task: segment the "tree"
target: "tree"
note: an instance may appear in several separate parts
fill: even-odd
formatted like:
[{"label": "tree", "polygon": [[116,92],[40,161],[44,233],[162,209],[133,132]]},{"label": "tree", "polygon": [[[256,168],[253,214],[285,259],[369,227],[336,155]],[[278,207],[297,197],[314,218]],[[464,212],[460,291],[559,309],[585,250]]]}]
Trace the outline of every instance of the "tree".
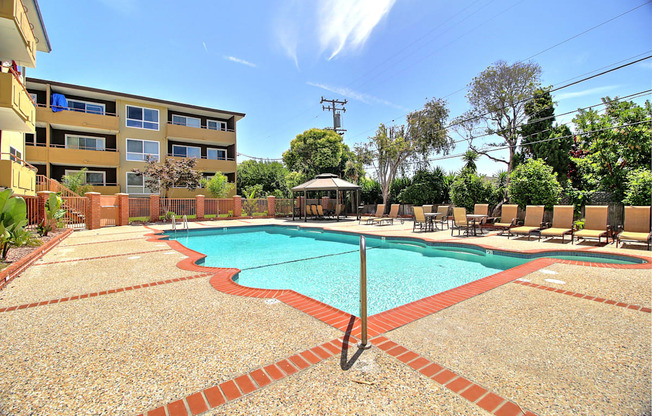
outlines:
[{"label": "tree", "polygon": [[[164,191],[163,196],[167,204],[171,188],[186,188],[193,191],[200,187],[202,179],[202,173],[194,169],[197,162],[195,158],[180,158],[174,159],[170,158],[166,158],[162,165],[157,159],[148,156],[146,160],[147,164],[144,170],[136,169],[131,170],[138,175],[144,175],[145,179],[145,185],[153,192],[157,192]],[[169,211],[169,205],[164,207]]]},{"label": "tree", "polygon": [[560,182],[565,183],[568,173],[570,162],[570,153],[573,140],[570,129],[566,125],[555,126],[554,104],[549,87],[536,90],[533,98],[526,103],[524,109],[528,118],[527,123],[520,128],[520,133],[522,137],[522,146],[526,156],[544,160],[558,175]]},{"label": "tree", "polygon": [[602,100],[606,107],[606,113],[600,114],[594,110],[580,110],[578,115],[572,120],[576,125],[577,144],[579,156],[572,159],[578,170],[594,175],[598,183],[598,189],[611,192],[614,201],[622,201],[624,196],[627,173],[640,168],[649,169],[652,162],[651,153],[652,148],[651,133],[652,111],[649,100],[642,106],[631,101],[626,102],[606,97]]},{"label": "tree", "polygon": [[291,171],[299,172],[308,178],[312,178],[321,173],[331,173],[343,177],[346,170],[346,163],[355,157],[347,145],[343,143],[343,138],[338,134],[332,130],[318,129],[314,128],[305,131],[292,140],[290,144],[290,149],[283,153],[283,160],[287,168]]},{"label": "tree", "polygon": [[452,141],[448,136],[444,127],[448,112],[445,101],[438,99],[432,99],[420,110],[410,113],[407,117],[407,124],[387,127],[382,123],[374,136],[370,137],[370,141],[356,147],[356,152],[361,161],[366,165],[370,165],[375,169],[376,178],[380,185],[384,204],[388,202],[391,185],[400,169],[404,168],[409,161],[425,163],[432,152],[447,154],[453,145]]},{"label": "tree", "polygon": [[510,181],[508,187],[508,191],[511,201],[523,209],[528,205],[545,205],[547,209],[552,209],[552,206],[559,203],[562,189],[552,168],[539,159],[531,159],[519,166],[510,174]]},{"label": "tree", "polygon": [[361,187],[361,202],[368,204],[377,204],[382,202],[382,193],[380,185],[377,181],[366,177],[360,178],[359,184]]},{"label": "tree", "polygon": [[80,171],[73,173],[69,174],[62,177],[62,184],[68,188],[73,192],[81,196],[85,195],[85,193],[90,191],[94,187],[91,185],[86,183],[86,171],[89,170],[85,167]]},{"label": "tree", "polygon": [[490,154],[488,149],[479,149],[472,144],[472,139],[478,136],[472,128],[470,148],[494,161],[506,164],[508,173],[513,170],[513,158],[519,143],[519,126],[524,123],[527,117],[525,110],[525,103],[531,99],[540,84],[541,67],[535,63],[523,63],[517,62],[511,65],[503,61],[498,61],[485,70],[470,83],[467,98],[472,107],[471,111],[463,116],[468,120],[475,120],[486,124],[485,134],[494,134],[501,138],[500,142],[487,144],[487,147],[508,147],[508,158],[505,160]]},{"label": "tree", "polygon": [[445,201],[445,196],[448,192],[445,182],[445,173],[437,166],[433,171],[425,170],[418,170],[412,178],[412,184],[406,188],[402,190],[398,196],[398,200],[402,203],[417,205],[433,204]]},{"label": "tree", "polygon": [[494,188],[492,184],[481,177],[471,170],[464,170],[456,177],[451,186],[450,191],[451,200],[456,206],[465,208],[469,211],[473,210],[475,204],[482,203],[490,203],[492,196],[494,193]]},{"label": "tree", "polygon": [[652,171],[644,169],[639,169],[629,173],[627,176],[627,184],[625,192],[625,196],[623,203],[626,205],[642,206],[651,204],[652,196]]},{"label": "tree", "polygon": [[289,172],[280,162],[260,162],[252,160],[248,160],[239,164],[237,168],[237,186],[238,192],[242,193],[246,189],[254,185],[261,185],[263,194],[268,195],[273,194],[278,190],[284,198],[289,198],[290,192],[286,178]]},{"label": "tree", "polygon": [[476,151],[472,150],[467,150],[462,157],[462,161],[463,160],[465,164],[464,163],[463,169],[466,170],[476,173],[477,172],[477,168],[476,161],[478,160],[479,156],[479,155]]},{"label": "tree", "polygon": [[233,190],[235,186],[233,183],[228,182],[228,177],[220,172],[216,172],[215,175],[208,180],[202,178],[202,184],[213,198],[224,198],[228,197]]}]

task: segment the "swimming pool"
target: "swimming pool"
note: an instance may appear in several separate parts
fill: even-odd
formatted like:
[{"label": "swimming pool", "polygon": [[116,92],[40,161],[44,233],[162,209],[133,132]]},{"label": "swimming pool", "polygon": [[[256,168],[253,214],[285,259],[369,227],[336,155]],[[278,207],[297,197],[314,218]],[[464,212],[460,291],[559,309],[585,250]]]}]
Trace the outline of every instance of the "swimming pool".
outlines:
[{"label": "swimming pool", "polygon": [[[332,232],[316,229],[272,225],[194,230],[187,232],[166,232],[169,238],[206,255],[202,266],[239,268],[241,272],[233,279],[244,286],[266,289],[291,289],[354,315],[359,314],[359,234]],[[490,251],[479,247],[460,244],[426,243],[419,240],[367,236],[368,315],[372,315],[479,279],[522,264],[542,255],[527,255],[516,253]],[[578,253],[562,251],[552,253],[547,257],[564,256],[580,261],[632,264],[638,259],[632,258],[631,262],[620,256],[597,257],[594,253]]]}]

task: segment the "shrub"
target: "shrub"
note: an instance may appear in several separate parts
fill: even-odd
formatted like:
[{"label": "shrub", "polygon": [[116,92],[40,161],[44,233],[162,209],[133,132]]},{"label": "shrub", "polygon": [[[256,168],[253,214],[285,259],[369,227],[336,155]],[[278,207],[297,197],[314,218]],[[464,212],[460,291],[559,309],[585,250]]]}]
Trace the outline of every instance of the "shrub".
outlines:
[{"label": "shrub", "polygon": [[10,198],[13,193],[12,189],[8,189],[0,192],[0,259],[5,260],[10,246],[17,246],[22,244],[21,237],[23,233],[24,227],[27,223],[26,210],[26,204],[23,198],[19,197]]},{"label": "shrub", "polygon": [[93,186],[85,183],[86,177],[86,173],[87,169],[85,166],[81,171],[74,173],[69,174],[62,177],[62,184],[67,187],[73,192],[79,195],[84,196],[88,192],[92,190]]},{"label": "shrub", "polygon": [[416,172],[412,180],[412,184],[404,189],[398,196],[398,200],[402,203],[418,205],[431,204],[439,203],[444,201],[447,193],[444,172],[437,167],[434,171],[420,170]]},{"label": "shrub", "polygon": [[474,210],[474,205],[478,203],[489,203],[494,193],[494,186],[470,170],[464,169],[461,174],[456,177],[451,186],[450,193],[452,202],[458,207],[463,207],[470,211]]},{"label": "shrub", "polygon": [[233,183],[229,183],[227,176],[220,172],[216,172],[214,176],[209,179],[203,179],[202,184],[213,198],[226,198],[233,190],[235,186]]},{"label": "shrub", "polygon": [[559,204],[562,188],[557,179],[557,174],[553,172],[552,167],[546,164],[541,159],[530,159],[525,163],[518,166],[510,175],[510,182],[508,188],[508,192],[511,202],[517,204],[523,209],[528,205],[545,205],[546,209],[551,209],[553,205]]},{"label": "shrub", "polygon": [[623,201],[624,205],[633,205],[637,206],[650,205],[652,198],[652,171],[645,169],[638,169],[628,173],[627,177],[625,193],[625,197]]},{"label": "shrub", "polygon": [[377,181],[371,179],[365,178],[360,179],[361,193],[361,199],[363,203],[369,204],[373,204],[382,203],[382,193],[380,185]]}]

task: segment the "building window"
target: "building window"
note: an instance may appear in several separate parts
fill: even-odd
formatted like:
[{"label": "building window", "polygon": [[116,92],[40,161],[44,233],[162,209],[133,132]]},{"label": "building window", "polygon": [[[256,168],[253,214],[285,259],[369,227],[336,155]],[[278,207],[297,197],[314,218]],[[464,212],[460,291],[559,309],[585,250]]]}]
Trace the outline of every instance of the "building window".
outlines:
[{"label": "building window", "polygon": [[207,128],[209,129],[221,131],[225,131],[227,130],[227,126],[226,122],[219,121],[213,120],[207,120]]},{"label": "building window", "polygon": [[227,154],[225,149],[209,148],[207,148],[207,159],[218,160],[227,160]]},{"label": "building window", "polygon": [[126,139],[127,148],[127,152],[126,161],[146,161],[148,155],[149,156],[154,159],[152,160],[159,161],[159,142],[155,141],[151,141],[135,139]]},{"label": "building window", "polygon": [[132,194],[149,194],[156,193],[147,187],[146,182],[147,178],[143,175],[138,175],[132,172],[127,172],[127,193]]},{"label": "building window", "polygon": [[126,105],[126,112],[127,116],[126,121],[126,126],[129,127],[154,130],[159,130],[159,111],[155,109]]},{"label": "building window", "polygon": [[175,157],[181,157],[194,158],[201,159],[201,148],[192,146],[172,145],[172,155]]},{"label": "building window", "polygon": [[22,153],[15,148],[11,146],[9,147],[10,153],[10,160],[16,162],[22,163]]},{"label": "building window", "polygon": [[30,96],[35,104],[39,103],[38,102],[37,98],[37,94],[35,93],[29,93]]},{"label": "building window", "polygon": [[105,105],[103,104],[83,101],[72,99],[67,99],[68,109],[72,111],[83,112],[87,113],[105,115]]},{"label": "building window", "polygon": [[103,151],[105,150],[105,138],[97,137],[80,136],[76,135],[71,135],[65,134],[65,148],[88,150]]},{"label": "building window", "polygon": [[[106,172],[100,171],[85,171],[85,184],[104,186],[106,183],[105,178]],[[74,174],[81,172],[81,170],[71,170],[65,169],[65,175],[69,175]]]},{"label": "building window", "polygon": [[172,124],[185,126],[192,127],[201,128],[201,119],[199,118],[190,117],[177,115],[173,115],[172,118]]}]

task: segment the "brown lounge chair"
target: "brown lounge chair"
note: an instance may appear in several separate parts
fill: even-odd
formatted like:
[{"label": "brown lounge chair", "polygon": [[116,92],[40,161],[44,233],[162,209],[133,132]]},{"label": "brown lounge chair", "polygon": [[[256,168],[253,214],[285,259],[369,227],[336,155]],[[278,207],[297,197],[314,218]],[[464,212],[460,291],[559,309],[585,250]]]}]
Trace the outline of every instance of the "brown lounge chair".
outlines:
[{"label": "brown lounge chair", "polygon": [[652,233],[650,227],[651,206],[625,206],[625,212],[624,225],[623,230],[616,236],[617,240],[616,246],[624,241],[642,242],[647,244],[647,249],[649,250],[652,237]]},{"label": "brown lounge chair", "polygon": [[[393,225],[393,220],[398,218],[398,213],[400,205],[401,204],[392,204],[391,206],[389,215],[385,217],[378,218],[374,218],[373,220],[375,225],[382,225],[385,223],[391,225]],[[401,220],[401,223],[403,223],[403,220]]]},{"label": "brown lounge chair", "polygon": [[602,237],[606,237],[606,243],[609,244],[609,227],[607,223],[608,217],[608,206],[594,206],[585,206],[585,220],[584,229],[574,232],[574,238],[580,239],[598,239],[599,244]]},{"label": "brown lounge chair", "polygon": [[552,227],[541,230],[539,237],[539,242],[542,237],[557,237],[561,236],[563,244],[565,235],[570,234],[571,238],[571,244],[573,241],[573,235],[574,205],[557,205],[553,207],[553,218]]},{"label": "brown lounge chair", "polygon": [[501,230],[501,235],[505,230],[509,231],[509,229],[516,226],[517,222],[518,205],[514,204],[508,204],[502,206],[501,211],[501,216],[497,221],[492,224],[495,229]]},{"label": "brown lounge chair", "polygon": [[385,204],[378,204],[377,207],[374,217],[368,218],[363,219],[361,218],[360,222],[365,221],[365,225],[374,224],[375,220],[383,217],[384,215],[385,208]]},{"label": "brown lounge chair", "polygon": [[440,205],[439,207],[438,205],[437,213],[443,214],[438,218],[437,222],[442,225],[442,229],[443,231],[443,226],[446,225],[446,227],[450,228],[448,219],[449,213],[449,205]]},{"label": "brown lounge chair", "polygon": [[329,213],[324,211],[322,205],[316,205],[316,209],[318,214],[321,218],[331,217]]},{"label": "brown lounge chair", "polygon": [[414,206],[413,209],[414,215],[413,232],[418,228],[423,231],[428,231],[430,226],[426,219],[423,211],[423,207]]},{"label": "brown lounge chair", "polygon": [[524,225],[510,229],[508,233],[508,237],[515,234],[518,235],[527,235],[529,240],[532,232],[540,230],[543,226],[542,220],[543,220],[544,209],[544,205],[528,205],[526,208],[526,215]]},{"label": "brown lounge chair", "polygon": [[475,235],[475,221],[472,220],[470,221],[467,220],[466,212],[466,208],[460,207],[453,207],[453,223],[451,227],[451,236],[453,236],[453,232],[456,228],[458,231],[458,237],[460,234],[463,228],[467,236],[469,235],[469,231],[473,231]]}]

